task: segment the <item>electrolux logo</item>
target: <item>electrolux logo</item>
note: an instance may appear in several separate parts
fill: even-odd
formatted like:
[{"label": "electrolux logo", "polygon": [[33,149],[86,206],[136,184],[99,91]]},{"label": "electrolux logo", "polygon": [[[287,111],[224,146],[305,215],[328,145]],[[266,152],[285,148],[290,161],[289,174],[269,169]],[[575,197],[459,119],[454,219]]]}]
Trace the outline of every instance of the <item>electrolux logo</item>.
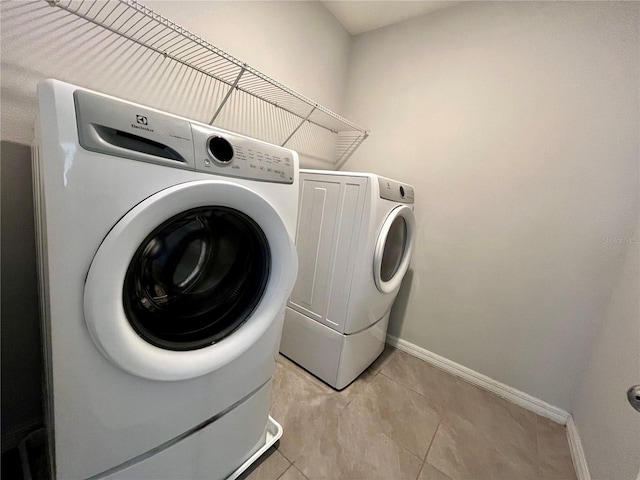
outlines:
[{"label": "electrolux logo", "polygon": [[155,131],[151,128],[146,127],[148,124],[148,119],[146,116],[140,115],[136,115],[136,120],[137,124],[132,123],[130,127],[134,128],[147,131],[149,132],[153,132]]}]

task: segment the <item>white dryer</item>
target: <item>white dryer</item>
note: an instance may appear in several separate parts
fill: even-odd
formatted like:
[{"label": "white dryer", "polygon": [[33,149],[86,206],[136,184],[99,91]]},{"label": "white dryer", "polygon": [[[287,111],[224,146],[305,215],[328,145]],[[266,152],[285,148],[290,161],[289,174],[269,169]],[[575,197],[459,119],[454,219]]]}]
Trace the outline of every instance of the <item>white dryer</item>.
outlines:
[{"label": "white dryer", "polygon": [[383,352],[390,311],[410,262],[415,237],[414,190],[412,186],[372,174],[365,173],[303,170],[300,175],[300,205],[296,243],[300,263],[297,281],[286,309],[284,329],[280,352],[336,389],[345,388]]},{"label": "white dryer", "polygon": [[296,279],[297,261],[294,243],[298,196],[298,158],[296,152],[51,79],[38,85],[39,112],[34,153],[34,174],[47,391],[47,424],[55,479],[113,478],[226,478],[264,444],[270,401],[271,379],[279,346],[285,304]]}]

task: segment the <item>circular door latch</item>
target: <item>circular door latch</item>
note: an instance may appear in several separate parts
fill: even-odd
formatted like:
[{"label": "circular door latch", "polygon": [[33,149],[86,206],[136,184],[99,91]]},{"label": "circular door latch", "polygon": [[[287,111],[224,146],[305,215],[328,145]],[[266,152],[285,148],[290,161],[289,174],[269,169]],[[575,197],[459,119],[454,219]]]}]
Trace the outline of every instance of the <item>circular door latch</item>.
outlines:
[{"label": "circular door latch", "polygon": [[635,410],[640,412],[640,385],[635,385],[630,388],[627,392],[627,396],[628,400],[631,405]]}]

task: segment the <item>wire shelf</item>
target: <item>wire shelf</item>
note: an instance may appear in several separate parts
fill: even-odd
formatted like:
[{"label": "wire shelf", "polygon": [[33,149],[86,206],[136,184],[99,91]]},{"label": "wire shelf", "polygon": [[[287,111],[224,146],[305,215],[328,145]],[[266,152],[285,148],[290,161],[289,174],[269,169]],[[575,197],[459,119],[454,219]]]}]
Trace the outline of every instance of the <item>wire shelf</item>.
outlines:
[{"label": "wire shelf", "polygon": [[[222,87],[227,90],[216,96],[217,105],[213,109],[207,122],[298,150],[304,154],[305,145],[311,145],[312,156],[316,156],[340,165],[348,158],[368,136],[369,132],[263,74],[135,0],[43,0],[52,5],[80,18],[213,79],[218,90]],[[262,133],[259,125],[248,126],[234,118],[233,112],[229,112],[229,106],[240,102],[249,103],[262,111],[269,111],[266,116],[279,124],[269,128],[269,134]]]}]

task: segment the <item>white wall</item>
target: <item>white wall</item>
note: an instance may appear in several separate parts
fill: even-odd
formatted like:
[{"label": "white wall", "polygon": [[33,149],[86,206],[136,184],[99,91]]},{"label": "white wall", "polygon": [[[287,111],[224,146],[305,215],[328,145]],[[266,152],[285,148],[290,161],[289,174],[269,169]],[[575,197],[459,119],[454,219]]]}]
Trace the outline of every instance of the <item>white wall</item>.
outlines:
[{"label": "white wall", "polygon": [[337,111],[341,110],[345,86],[351,37],[327,9],[318,2],[310,1],[271,1],[231,1],[221,2],[199,1],[144,1],[145,5],[212,43],[223,50],[289,87],[307,96],[328,108]]},{"label": "white wall", "polygon": [[[200,75],[135,45],[105,34],[100,28],[89,26],[71,16],[61,17],[59,9],[51,7],[44,1],[3,1],[1,5],[2,39],[2,122],[1,133],[2,139],[28,144],[32,138],[31,127],[36,110],[35,91],[37,80],[52,77],[192,118],[208,122],[215,111],[214,93],[210,83]],[[256,2],[164,1],[144,4],[271,77],[328,108],[341,111],[351,38],[347,32],[319,2]],[[259,112],[248,103],[228,107],[240,110],[219,125],[272,141],[266,128],[252,121]],[[318,165],[317,161],[304,157],[301,163],[306,166]]]},{"label": "white wall", "polygon": [[640,436],[640,415],[630,407],[625,394],[629,387],[640,383],[640,307],[638,294],[640,290],[639,274],[640,260],[638,244],[639,235],[637,228],[632,236],[613,240],[625,244],[626,252],[622,269],[615,282],[610,301],[583,375],[573,414],[586,455],[592,479],[635,479],[640,472],[640,449],[638,443]]},{"label": "white wall", "polygon": [[575,406],[579,379],[623,262],[624,246],[604,239],[631,236],[638,212],[639,52],[638,23],[640,5],[635,2],[471,2],[355,37],[347,91],[345,115],[373,132],[342,169],[374,172],[415,184],[418,239],[410,274],[392,314],[390,333],[569,411]]}]

